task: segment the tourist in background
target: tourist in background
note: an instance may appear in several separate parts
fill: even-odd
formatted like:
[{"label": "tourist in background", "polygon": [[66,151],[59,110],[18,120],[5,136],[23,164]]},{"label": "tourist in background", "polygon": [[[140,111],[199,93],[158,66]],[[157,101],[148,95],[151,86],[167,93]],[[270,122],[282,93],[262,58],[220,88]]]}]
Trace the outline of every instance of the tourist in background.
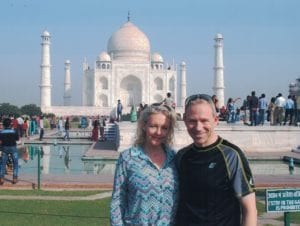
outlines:
[{"label": "tourist in background", "polygon": [[116,167],[110,213],[111,226],[122,225],[173,225],[177,204],[178,186],[176,169],[174,161],[175,153],[170,147],[173,139],[176,117],[174,111],[167,105],[151,105],[147,107],[141,112],[137,127],[137,135],[133,146],[121,152]]},{"label": "tourist in background", "polygon": [[276,106],[275,111],[275,119],[274,117],[275,124],[279,124],[281,126],[283,121],[284,109],[286,100],[285,99],[282,95],[283,94],[279,93],[276,98],[275,103]]},{"label": "tourist in background", "polygon": [[297,126],[298,126],[298,124],[300,121],[300,95],[298,96],[294,96],[294,102],[295,110],[294,125]]},{"label": "tourist in background", "polygon": [[22,124],[23,133],[27,139],[28,136],[28,129],[29,127],[28,122],[28,118],[25,118],[23,125]]},{"label": "tourist in background", "polygon": [[137,119],[139,119],[141,113],[144,109],[144,107],[143,103],[140,103],[138,108],[137,111]]},{"label": "tourist in background", "polygon": [[2,146],[2,152],[0,170],[0,185],[3,185],[4,181],[4,175],[6,171],[6,164],[8,159],[8,155],[11,155],[13,164],[13,178],[12,183],[15,184],[17,183],[18,175],[18,151],[16,145],[18,144],[16,143],[19,139],[19,136],[17,132],[11,128],[11,119],[7,118],[6,117],[3,121],[3,125],[4,129],[0,132],[0,143]]},{"label": "tourist in background", "polygon": [[268,108],[268,104],[265,94],[263,93],[259,99],[258,104],[259,117],[258,124],[263,125],[264,125],[265,119],[265,115]]},{"label": "tourist in background", "polygon": [[252,90],[251,95],[249,102],[250,118],[251,126],[256,126],[258,121],[257,119],[258,103],[258,97],[256,95],[255,91],[253,91]]},{"label": "tourist in background", "polygon": [[99,129],[98,131],[99,124],[99,121],[97,120],[95,120],[93,124],[92,135],[92,141],[93,141],[97,142],[99,137],[99,131],[98,133]]},{"label": "tourist in background", "polygon": [[64,125],[65,129],[65,133],[64,140],[66,140],[70,141],[69,132],[70,126],[69,117],[67,117],[65,123],[65,127]]},{"label": "tourist in background", "polygon": [[274,97],[272,97],[268,106],[269,116],[270,125],[275,125],[275,109],[276,107],[275,102],[276,98]]},{"label": "tourist in background", "polygon": [[117,107],[117,120],[118,122],[121,121],[122,115],[123,106],[120,100],[118,100]]},{"label": "tourist in background", "polygon": [[183,119],[193,143],[178,151],[176,158],[176,163],[178,170],[180,188],[179,192],[180,196],[176,220],[176,226],[182,226],[191,225],[238,226],[242,224],[244,226],[252,226],[257,225],[257,213],[253,177],[247,159],[240,148],[219,136],[215,130],[218,124],[218,118],[212,98],[205,94],[197,94],[187,98],[185,102],[185,111]]},{"label": "tourist in background", "polygon": [[244,113],[244,116],[243,121],[244,125],[249,125],[252,124],[248,122],[250,122],[250,113],[249,108],[250,110],[249,106],[251,97],[250,95],[247,95],[246,99],[243,102],[241,109]]},{"label": "tourist in background", "polygon": [[212,99],[215,105],[216,111],[219,115],[220,110],[219,101],[220,100],[218,100],[216,95],[212,95]]},{"label": "tourist in background", "polygon": [[164,104],[168,106],[173,108],[174,110],[176,106],[176,105],[172,97],[170,92],[169,91],[166,95],[166,97],[162,102],[161,104]]},{"label": "tourist in background", "polygon": [[58,134],[61,135],[62,135],[63,129],[63,119],[61,116],[58,121],[58,127],[57,125],[58,130]]},{"label": "tourist in background", "polygon": [[285,103],[285,114],[283,126],[284,124],[285,126],[289,117],[289,125],[291,126],[293,122],[294,110],[294,100],[293,100],[291,95],[288,95],[288,98]]},{"label": "tourist in background", "polygon": [[42,114],[39,119],[39,127],[40,131],[39,140],[42,141],[43,140],[44,132],[44,117]]},{"label": "tourist in background", "polygon": [[100,135],[100,141],[104,141],[106,140],[105,133],[106,122],[106,118],[102,115],[99,120],[99,125],[100,129],[99,127]]},{"label": "tourist in background", "polygon": [[232,98],[229,98],[227,102],[226,108],[227,110],[227,123],[234,123],[235,121],[235,110],[234,103]]},{"label": "tourist in background", "polygon": [[136,122],[137,120],[137,113],[136,109],[134,105],[131,106],[130,115],[130,121],[132,122]]}]

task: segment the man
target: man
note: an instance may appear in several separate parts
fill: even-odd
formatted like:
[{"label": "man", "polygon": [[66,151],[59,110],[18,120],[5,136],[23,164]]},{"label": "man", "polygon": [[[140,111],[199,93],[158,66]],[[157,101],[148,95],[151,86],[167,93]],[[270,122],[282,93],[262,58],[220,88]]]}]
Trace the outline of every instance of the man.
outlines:
[{"label": "man", "polygon": [[104,116],[102,115],[99,120],[99,125],[100,137],[100,141],[105,141],[106,139],[105,134],[105,130],[106,122],[105,122],[106,120]]},{"label": "man", "polygon": [[162,104],[164,104],[175,109],[175,103],[172,97],[171,98],[171,94],[172,93],[168,92],[166,97],[162,102]]},{"label": "man", "polygon": [[39,122],[40,132],[39,140],[42,141],[43,140],[44,132],[44,120],[43,122],[44,117],[43,114],[40,118]]},{"label": "man", "polygon": [[285,111],[284,124],[282,125],[286,125],[288,119],[289,117],[289,125],[291,126],[293,122],[294,112],[295,107],[294,104],[294,100],[293,100],[291,95],[288,95],[288,99],[286,100],[285,107]]},{"label": "man", "polygon": [[259,124],[264,125],[265,119],[265,114],[268,108],[268,104],[265,94],[263,93],[259,99],[258,103],[259,111]]},{"label": "man", "polygon": [[117,107],[117,120],[118,122],[121,121],[123,107],[121,102],[122,101],[118,100]]},{"label": "man", "polygon": [[256,95],[255,91],[252,91],[251,93],[251,97],[249,103],[250,112],[250,116],[251,126],[256,126],[258,121],[257,118],[258,102],[258,97]]},{"label": "man", "polygon": [[176,161],[178,169],[180,186],[180,199],[176,219],[176,226],[214,226],[218,225],[227,226],[253,226],[257,225],[257,216],[253,177],[246,158],[242,152],[238,147],[217,135],[215,128],[218,124],[218,119],[214,104],[210,96],[203,94],[189,96],[185,102],[185,112],[183,118],[189,134],[193,140],[193,143],[179,151],[176,156]]},{"label": "man", "polygon": [[275,102],[275,106],[276,104],[274,115],[275,113],[275,124],[277,124],[279,123],[280,127],[281,126],[283,121],[284,109],[286,102],[285,98],[283,97],[281,93],[279,93],[276,98]]},{"label": "man", "polygon": [[69,133],[70,127],[69,117],[67,117],[65,123],[65,133],[64,140],[66,140],[70,141]]},{"label": "man", "polygon": [[2,156],[0,168],[0,185],[3,185],[4,181],[4,176],[6,169],[6,164],[8,157],[9,153],[12,157],[13,161],[13,179],[12,183],[15,184],[17,183],[18,173],[18,151],[16,145],[16,141],[20,140],[19,139],[19,136],[17,132],[10,127],[11,125],[11,119],[7,118],[6,117],[3,121],[3,124],[4,128],[0,133],[0,142],[2,146]]}]

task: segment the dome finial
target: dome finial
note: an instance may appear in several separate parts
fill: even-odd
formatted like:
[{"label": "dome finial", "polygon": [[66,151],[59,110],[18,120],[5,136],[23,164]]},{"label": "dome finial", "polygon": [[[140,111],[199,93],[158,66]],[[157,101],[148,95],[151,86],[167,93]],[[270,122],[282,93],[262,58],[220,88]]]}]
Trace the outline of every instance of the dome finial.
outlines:
[{"label": "dome finial", "polygon": [[127,21],[129,22],[130,20],[130,11],[128,11]]}]

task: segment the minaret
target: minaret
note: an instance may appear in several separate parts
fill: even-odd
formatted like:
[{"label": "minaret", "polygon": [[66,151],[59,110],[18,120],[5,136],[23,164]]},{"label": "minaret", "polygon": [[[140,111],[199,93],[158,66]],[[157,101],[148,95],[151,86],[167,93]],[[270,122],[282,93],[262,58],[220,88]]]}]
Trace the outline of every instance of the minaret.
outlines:
[{"label": "minaret", "polygon": [[214,93],[217,97],[219,101],[219,105],[220,107],[224,106],[224,88],[225,90],[224,83],[224,74],[223,55],[223,39],[222,34],[217,33],[215,37],[215,46],[214,44],[215,50],[215,58],[214,77],[214,84],[213,91]]},{"label": "minaret", "polygon": [[70,68],[70,64],[71,64],[69,60],[66,60],[65,63],[65,74],[64,91],[64,106],[70,106],[71,104],[71,81]]},{"label": "minaret", "polygon": [[184,62],[182,62],[180,66],[181,71],[180,69],[181,85],[181,101],[180,106],[184,107],[186,96],[186,63]]},{"label": "minaret", "polygon": [[50,107],[51,105],[51,73],[50,68],[51,70],[50,57],[50,35],[48,31],[44,31],[42,35],[41,34],[42,39],[42,43],[41,44],[42,48],[42,52],[41,65],[40,64],[41,70],[40,91],[40,106],[42,110],[43,108],[44,107]]}]

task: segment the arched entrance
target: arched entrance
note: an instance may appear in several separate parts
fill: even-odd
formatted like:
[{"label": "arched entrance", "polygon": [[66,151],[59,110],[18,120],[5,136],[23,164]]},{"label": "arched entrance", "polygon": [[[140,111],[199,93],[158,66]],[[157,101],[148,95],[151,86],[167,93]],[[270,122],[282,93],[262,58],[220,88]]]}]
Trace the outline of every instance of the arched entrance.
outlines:
[{"label": "arched entrance", "polygon": [[142,102],[142,87],[140,79],[139,80],[136,76],[130,75],[124,78],[123,78],[120,84],[120,98],[116,98],[119,99],[120,99],[123,104],[123,106],[130,106],[134,105],[136,106],[140,103]]}]

